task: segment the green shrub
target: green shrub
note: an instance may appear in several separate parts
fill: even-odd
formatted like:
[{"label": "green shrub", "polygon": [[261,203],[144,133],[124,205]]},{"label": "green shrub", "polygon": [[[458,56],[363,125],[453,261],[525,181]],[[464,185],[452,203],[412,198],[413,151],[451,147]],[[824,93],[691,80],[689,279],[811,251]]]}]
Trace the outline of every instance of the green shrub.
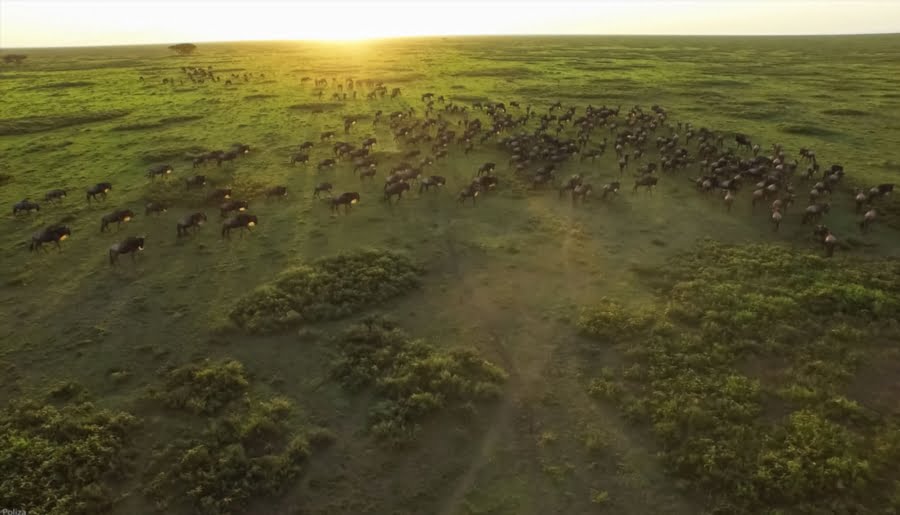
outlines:
[{"label": "green shrub", "polygon": [[130,475],[132,459],[132,435],[139,424],[137,419],[128,413],[99,410],[89,403],[56,407],[25,401],[17,402],[0,412],[0,506],[24,509],[28,512],[56,515],[82,515],[105,512],[111,508],[113,500],[112,488],[116,482]]},{"label": "green shrub", "polygon": [[150,478],[143,492],[154,501],[157,510],[166,511],[187,503],[192,513],[223,515],[247,512],[248,503],[255,498],[276,496],[301,475],[308,458],[315,448],[331,442],[331,436],[323,430],[296,431],[289,420],[293,405],[285,398],[275,398],[268,401],[252,401],[247,408],[211,422],[208,428],[199,435],[178,439],[154,454],[150,470]]},{"label": "green shrub", "polygon": [[666,309],[638,311],[649,315],[633,316],[607,299],[598,307],[587,309],[578,324],[579,331],[604,345],[618,344],[625,361],[617,378],[604,368],[587,386],[592,394],[617,401],[628,420],[648,425],[662,447],[661,457],[669,473],[704,495],[712,513],[890,513],[897,462],[900,457],[900,435],[894,423],[843,394],[858,373],[873,342],[900,339],[894,320],[900,315],[900,264],[890,261],[835,261],[773,245],[731,246],[705,242],[696,251],[677,257],[668,264],[664,281],[655,276],[653,285],[662,291],[657,303]]},{"label": "green shrub", "polygon": [[370,429],[376,437],[398,443],[414,438],[419,429],[419,425],[429,414],[445,409],[466,410],[475,402],[498,398],[507,373],[481,358],[472,350],[457,350],[442,352],[421,340],[413,340],[386,320],[368,319],[366,323],[352,327],[345,335],[339,357],[333,365],[332,375],[347,388],[356,391],[365,388],[374,388],[381,400],[369,412]]},{"label": "green shrub", "polygon": [[249,384],[244,372],[242,364],[233,360],[216,363],[206,361],[202,363],[186,365],[168,372],[165,377],[162,390],[153,393],[153,397],[163,402],[167,407],[189,411],[196,414],[209,414],[216,413],[230,402],[241,396],[246,390]]},{"label": "green shrub", "polygon": [[317,260],[306,266],[298,266],[284,272],[273,282],[263,286],[241,299],[230,313],[230,318],[240,327],[253,333],[270,333],[304,323],[342,318],[358,312],[365,308],[401,295],[418,286],[421,270],[405,255],[388,251],[365,250]]},{"label": "green shrub", "polygon": [[600,341],[611,343],[619,343],[622,339],[631,337],[648,327],[653,320],[649,314],[645,312],[628,310],[617,303],[608,299],[603,299],[595,306],[581,311],[577,324],[579,329],[584,334]]}]

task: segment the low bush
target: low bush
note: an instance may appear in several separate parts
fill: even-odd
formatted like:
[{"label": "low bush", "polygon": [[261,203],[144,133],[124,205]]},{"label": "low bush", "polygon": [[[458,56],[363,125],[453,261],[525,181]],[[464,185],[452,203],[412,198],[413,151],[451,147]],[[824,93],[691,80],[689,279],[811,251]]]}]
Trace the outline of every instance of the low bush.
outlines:
[{"label": "low bush", "polygon": [[478,356],[473,350],[440,351],[424,341],[412,339],[387,321],[370,319],[368,323],[353,327],[344,336],[339,357],[335,363],[332,374],[347,388],[355,391],[373,387],[380,400],[369,412],[370,429],[377,438],[397,444],[413,439],[427,416],[444,409],[471,410],[475,402],[495,399],[501,395],[501,387],[507,376],[503,370]]},{"label": "low bush", "polygon": [[186,365],[168,372],[165,376],[163,384],[160,390],[152,392],[152,396],[170,408],[189,411],[195,414],[212,414],[219,411],[228,404],[244,394],[249,384],[241,363],[232,360],[217,363],[207,362]]},{"label": "low bush", "polygon": [[82,515],[108,512],[113,504],[112,489],[115,483],[130,475],[133,456],[132,436],[139,424],[138,420],[128,413],[101,410],[89,403],[65,405],[59,408],[30,401],[20,401],[0,411],[0,506],[25,510],[29,513],[56,515]]},{"label": "low bush", "polygon": [[305,323],[342,318],[403,294],[419,286],[421,270],[405,255],[393,252],[374,250],[363,250],[321,259],[284,271],[274,282],[265,285],[241,299],[230,313],[231,320],[241,328],[254,333],[270,333]]},{"label": "low bush", "polygon": [[605,370],[588,385],[591,393],[617,402],[629,420],[648,425],[662,447],[661,457],[669,472],[705,495],[710,513],[889,513],[900,438],[896,424],[845,395],[848,385],[858,374],[867,354],[880,342],[900,339],[894,320],[900,313],[900,265],[894,262],[852,262],[829,260],[774,245],[731,246],[707,242],[691,253],[682,255],[667,265],[665,284],[653,278],[662,295],[649,320],[609,301],[583,315],[577,324],[582,333],[606,345],[613,342],[626,360],[617,375]]},{"label": "low bush", "polygon": [[267,401],[250,401],[242,408],[225,417],[214,419],[202,433],[178,439],[154,454],[149,471],[150,478],[143,492],[153,500],[158,511],[166,511],[186,505],[192,513],[223,515],[248,512],[248,505],[253,499],[278,495],[302,474],[308,458],[316,448],[330,443],[334,437],[324,430],[298,430],[290,421],[292,405],[288,399],[275,398]]}]

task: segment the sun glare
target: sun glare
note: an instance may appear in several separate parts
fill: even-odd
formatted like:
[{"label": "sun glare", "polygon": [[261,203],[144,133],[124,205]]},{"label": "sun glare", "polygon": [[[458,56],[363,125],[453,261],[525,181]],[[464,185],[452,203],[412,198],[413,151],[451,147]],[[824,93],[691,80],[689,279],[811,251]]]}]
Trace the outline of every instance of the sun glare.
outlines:
[{"label": "sun glare", "polygon": [[535,34],[755,34],[888,32],[900,30],[900,2],[869,0],[816,3],[805,0],[787,0],[780,2],[738,0],[714,3],[706,0],[662,2],[658,0],[613,1],[507,2],[496,0],[427,1],[374,0],[369,2],[337,0],[331,2],[245,1],[206,2],[198,0],[69,1],[55,0],[0,0],[0,47],[136,44],[187,41],[295,40],[358,41],[375,38],[438,35]]}]

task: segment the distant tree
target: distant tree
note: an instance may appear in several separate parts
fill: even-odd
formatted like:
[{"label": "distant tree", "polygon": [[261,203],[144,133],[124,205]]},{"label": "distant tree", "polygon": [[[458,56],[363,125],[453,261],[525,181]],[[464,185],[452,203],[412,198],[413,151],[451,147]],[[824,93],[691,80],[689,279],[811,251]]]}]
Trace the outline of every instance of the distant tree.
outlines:
[{"label": "distant tree", "polygon": [[10,64],[14,64],[19,65],[29,56],[21,54],[8,54],[3,57],[4,63]]},{"label": "distant tree", "polygon": [[180,55],[189,55],[193,53],[196,49],[196,45],[189,43],[183,43],[174,45],[168,47],[169,49],[174,51]]}]

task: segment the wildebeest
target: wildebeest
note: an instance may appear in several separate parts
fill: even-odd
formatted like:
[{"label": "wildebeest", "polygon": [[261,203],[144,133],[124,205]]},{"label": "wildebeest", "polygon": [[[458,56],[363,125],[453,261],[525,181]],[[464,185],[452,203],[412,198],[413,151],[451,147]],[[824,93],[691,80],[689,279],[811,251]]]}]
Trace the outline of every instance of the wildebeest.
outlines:
[{"label": "wildebeest", "polygon": [[620,188],[620,181],[615,181],[610,183],[605,184],[602,189],[603,190],[602,199],[606,199],[607,195],[611,193],[613,194],[617,194]]},{"label": "wildebeest", "polygon": [[730,212],[734,201],[735,197],[733,193],[729,188],[725,190],[724,202],[726,206],[726,210]]},{"label": "wildebeest", "polygon": [[250,151],[250,146],[245,144],[239,143],[234,143],[230,149],[240,155],[247,155]]},{"label": "wildebeest", "polygon": [[460,192],[457,199],[458,203],[462,203],[468,198],[472,198],[474,207],[476,199],[480,192],[479,186],[477,182],[473,182],[463,189]]},{"label": "wildebeest", "polygon": [[119,229],[122,223],[127,223],[135,216],[133,211],[126,209],[121,209],[105,215],[101,218],[100,232],[105,232],[110,224],[114,222],[117,224],[117,230]]},{"label": "wildebeest", "polygon": [[345,215],[349,212],[351,205],[358,203],[360,200],[360,195],[356,192],[345,192],[331,200],[331,211],[336,212],[342,204],[345,208]]},{"label": "wildebeest", "polygon": [[220,203],[224,200],[230,199],[233,191],[229,188],[217,188],[210,193],[207,197],[208,202],[216,203]]},{"label": "wildebeest", "polygon": [[244,230],[250,231],[252,227],[256,226],[258,223],[258,218],[257,216],[245,213],[238,213],[237,215],[223,222],[221,233],[221,238],[230,237],[230,231],[234,229],[240,229],[240,234],[242,239]]},{"label": "wildebeest", "polygon": [[499,184],[499,180],[496,176],[486,175],[480,177],[472,182],[477,184],[481,191],[486,191],[491,190],[497,188],[495,187]]},{"label": "wildebeest", "polygon": [[320,136],[320,141],[328,140],[332,139],[335,135],[335,131],[325,131],[327,132],[322,132]]},{"label": "wildebeest", "polygon": [[780,208],[775,208],[772,213],[771,218],[773,225],[773,230],[778,232],[780,225],[783,218]]},{"label": "wildebeest", "polygon": [[145,237],[129,237],[124,240],[109,247],[109,259],[110,265],[114,265],[118,260],[119,255],[124,254],[130,254],[134,261],[136,251],[144,251]]},{"label": "wildebeest", "polygon": [[149,215],[149,214],[153,213],[158,215],[167,211],[167,207],[163,204],[159,202],[154,202],[150,201],[145,206],[145,215]]},{"label": "wildebeest", "polygon": [[318,170],[322,170],[325,168],[330,168],[334,166],[336,162],[334,159],[325,159],[319,162],[317,166]]},{"label": "wildebeest", "polygon": [[304,164],[309,162],[309,155],[304,153],[297,153],[291,156],[291,164],[300,163]]},{"label": "wildebeest", "polygon": [[562,184],[559,189],[559,198],[561,198],[566,192],[573,191],[577,186],[581,185],[583,180],[580,174],[573,175]]},{"label": "wildebeest", "polygon": [[748,150],[752,150],[752,143],[750,139],[747,135],[739,133],[735,135],[735,141],[738,146],[738,149],[745,148]]},{"label": "wildebeest", "polygon": [[491,162],[487,162],[480,167],[477,172],[476,176],[479,176],[483,174],[489,174],[494,171],[496,167],[495,163]]},{"label": "wildebeest", "polygon": [[429,191],[433,187],[440,187],[445,185],[446,181],[445,177],[441,176],[434,175],[425,178],[420,181],[420,187],[419,192],[425,191]]},{"label": "wildebeest", "polygon": [[367,177],[373,179],[376,174],[377,170],[375,165],[371,164],[365,169],[359,172],[360,179],[362,180]]},{"label": "wildebeest", "polygon": [[42,244],[53,242],[56,246],[59,251],[60,249],[60,242],[70,237],[71,235],[71,231],[66,225],[52,225],[39,232],[32,235],[31,242],[29,246],[29,251],[34,251],[40,248],[46,251]]},{"label": "wildebeest", "polygon": [[204,186],[206,183],[206,179],[205,175],[196,175],[185,179],[186,189],[190,189]]},{"label": "wildebeest", "polygon": [[66,197],[66,191],[62,189],[55,189],[47,192],[44,196],[44,200],[50,202],[56,201]]},{"label": "wildebeest", "polygon": [[571,197],[574,204],[579,198],[584,201],[592,194],[593,188],[591,184],[585,184],[581,183],[572,188]]},{"label": "wildebeest", "polygon": [[242,212],[247,210],[249,206],[248,201],[238,200],[230,200],[220,205],[220,213],[223,218],[229,213],[235,211]]},{"label": "wildebeest", "polygon": [[330,194],[333,188],[333,184],[326,182],[322,182],[315,186],[313,196],[313,198],[320,198],[320,192],[327,192]]},{"label": "wildebeest", "polygon": [[95,200],[98,195],[100,198],[105,200],[108,192],[112,190],[112,185],[108,182],[102,182],[94,185],[86,189],[86,197],[88,202]]},{"label": "wildebeest", "polygon": [[637,192],[638,188],[643,186],[647,188],[648,192],[652,192],[652,188],[658,184],[658,178],[650,175],[646,175],[636,179],[634,185],[633,192]]},{"label": "wildebeest", "polygon": [[877,217],[877,213],[875,209],[868,209],[859,223],[860,228],[863,233],[867,232],[868,230],[875,221]]},{"label": "wildebeest", "polygon": [[283,198],[287,196],[287,190],[286,186],[274,186],[267,189],[265,193],[266,198],[270,198],[274,197]]},{"label": "wildebeest", "polygon": [[386,185],[384,189],[384,200],[390,203],[392,197],[396,194],[398,201],[402,198],[402,193],[405,191],[409,191],[410,187],[408,183],[402,181],[392,184]]},{"label": "wildebeest", "polygon": [[197,229],[207,221],[207,217],[205,213],[199,212],[194,213],[184,217],[178,222],[176,227],[177,231],[177,237],[187,236],[190,229]]},{"label": "wildebeest", "polygon": [[29,213],[33,211],[40,211],[40,205],[27,199],[24,199],[20,201],[15,203],[12,210],[13,215],[16,215],[21,212]]},{"label": "wildebeest", "polygon": [[827,202],[823,204],[813,204],[807,207],[803,215],[801,223],[805,224],[810,221],[816,222],[820,220],[824,214],[829,213],[830,206]]},{"label": "wildebeest", "polygon": [[159,176],[166,177],[173,172],[173,167],[168,164],[162,164],[151,167],[146,174],[148,178],[154,179]]},{"label": "wildebeest", "polygon": [[299,148],[300,152],[314,147],[314,143],[311,141],[306,141],[300,145]]}]

